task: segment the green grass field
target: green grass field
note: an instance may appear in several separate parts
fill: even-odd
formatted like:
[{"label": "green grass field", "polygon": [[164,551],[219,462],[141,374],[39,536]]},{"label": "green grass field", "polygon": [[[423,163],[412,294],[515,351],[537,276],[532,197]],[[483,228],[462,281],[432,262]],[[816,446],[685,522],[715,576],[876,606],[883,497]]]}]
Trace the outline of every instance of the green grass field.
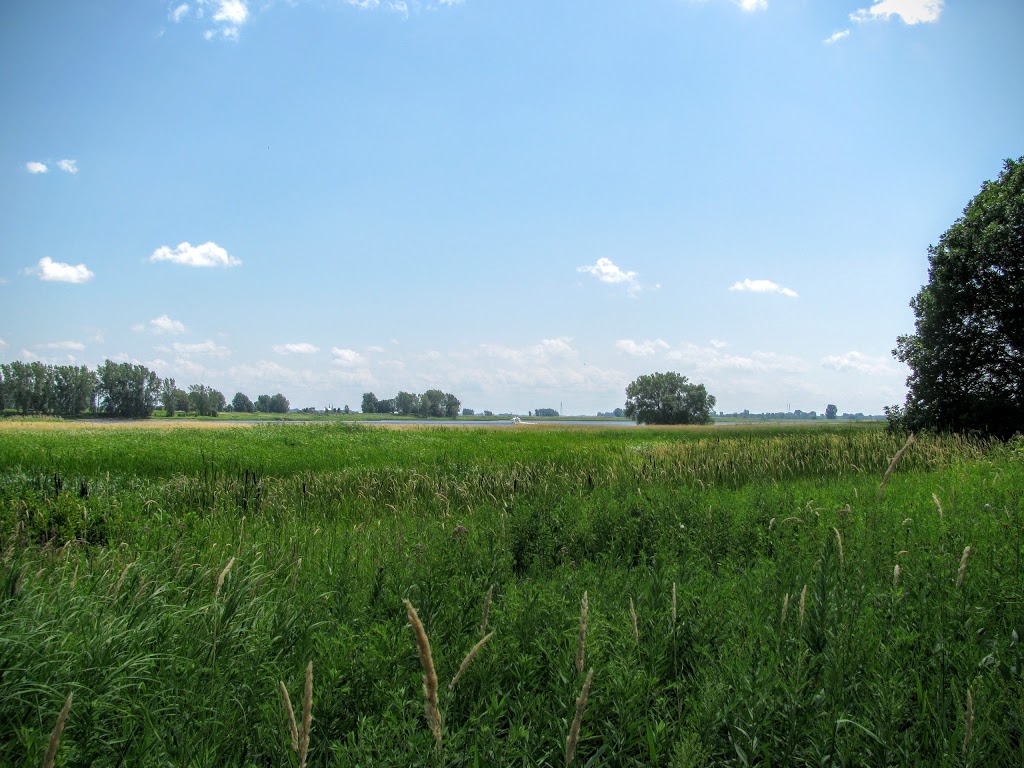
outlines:
[{"label": "green grass field", "polygon": [[[573,765],[1015,766],[1023,764],[1024,449],[953,437],[920,437],[907,449],[880,496],[879,487],[904,440],[871,426],[666,429],[379,428],[338,424],[141,428],[0,423],[0,765],[43,765],[55,724],[69,694],[74,697],[55,752],[58,766],[297,766],[308,731],[308,766],[559,766],[567,764],[567,739],[580,712]],[[439,740],[428,726],[420,655],[403,599],[416,608],[429,640],[438,682]],[[303,728],[304,677],[312,663],[311,726]],[[297,717],[298,750],[293,748],[282,683]],[[467,653],[489,632],[494,633],[450,688]],[[594,671],[586,702],[578,702],[589,670]]]}]

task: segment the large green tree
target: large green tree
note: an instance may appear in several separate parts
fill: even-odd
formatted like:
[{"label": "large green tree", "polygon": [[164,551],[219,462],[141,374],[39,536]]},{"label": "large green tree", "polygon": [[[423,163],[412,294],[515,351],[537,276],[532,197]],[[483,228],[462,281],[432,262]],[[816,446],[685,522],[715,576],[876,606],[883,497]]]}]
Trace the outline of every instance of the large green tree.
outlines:
[{"label": "large green tree", "polygon": [[976,430],[1006,438],[1024,430],[1024,156],[1016,161],[1007,160],[999,179],[985,183],[954,224],[929,249],[929,281],[910,302],[916,318],[915,333],[899,337],[893,355],[911,368],[905,405],[887,409],[892,424],[909,429]]},{"label": "large green tree", "polygon": [[627,387],[625,415],[634,419],[639,424],[712,424],[712,413],[717,398],[708,394],[704,385],[689,383],[686,377],[674,372],[658,373],[640,376]]},{"label": "large green tree", "polygon": [[128,418],[145,418],[150,416],[154,408],[161,389],[161,381],[156,374],[144,366],[127,363],[115,363],[108,359],[98,368],[96,394],[102,411],[110,415]]}]

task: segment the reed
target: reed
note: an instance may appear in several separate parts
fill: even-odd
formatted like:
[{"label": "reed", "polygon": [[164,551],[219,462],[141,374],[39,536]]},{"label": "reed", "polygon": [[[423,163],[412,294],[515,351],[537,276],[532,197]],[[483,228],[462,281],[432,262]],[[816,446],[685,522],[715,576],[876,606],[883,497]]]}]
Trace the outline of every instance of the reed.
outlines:
[{"label": "reed", "polygon": [[588,673],[576,703],[574,718],[567,737],[566,744],[566,751],[565,766],[568,768],[573,763],[579,739],[582,720],[595,669],[591,668]]},{"label": "reed", "polygon": [[223,568],[218,577],[214,594],[215,598],[219,597],[219,595],[225,580],[235,562],[235,557],[231,557],[224,568]]},{"label": "reed", "polygon": [[587,630],[588,598],[588,594],[585,590],[581,603],[581,608],[577,649],[575,661],[576,670],[578,674],[582,674],[584,666],[584,662]]},{"label": "reed", "polygon": [[878,492],[878,499],[881,500],[883,498],[885,489],[890,477],[897,467],[905,453],[915,441],[915,434],[910,434],[906,442],[894,456],[887,469],[880,484]]},{"label": "reed", "polygon": [[442,749],[442,718],[438,701],[438,680],[435,669],[428,637],[416,610],[408,599],[403,599],[407,614],[413,629],[415,641],[423,673],[422,679],[425,702],[425,715],[428,726],[434,737],[437,748]]},{"label": "reed", "polygon": [[463,660],[458,669],[456,674],[449,684],[449,691],[453,690],[458,681],[480,651],[490,640],[495,633],[492,631],[476,643]]},{"label": "reed", "polygon": [[959,589],[962,585],[971,551],[971,546],[966,546],[963,552],[958,571],[956,586]]},{"label": "reed", "polygon": [[55,759],[60,737],[64,728],[71,709],[73,697],[73,691],[68,696],[55,724],[50,736],[47,751],[44,757],[43,768],[52,768],[54,764]]}]

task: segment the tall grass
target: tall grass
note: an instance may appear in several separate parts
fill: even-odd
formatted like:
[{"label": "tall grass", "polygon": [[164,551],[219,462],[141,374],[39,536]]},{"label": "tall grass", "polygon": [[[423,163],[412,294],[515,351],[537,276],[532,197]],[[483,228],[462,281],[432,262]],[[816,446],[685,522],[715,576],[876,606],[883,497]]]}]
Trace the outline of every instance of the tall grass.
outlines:
[{"label": "tall grass", "polygon": [[[52,748],[54,765],[580,765],[831,764],[910,765],[1019,765],[1024,731],[1022,512],[1024,458],[1016,446],[920,435],[885,476],[904,441],[878,431],[845,429],[687,430],[388,430],[332,426],[277,425],[225,430],[0,429],[0,765],[43,765],[63,702],[74,699]],[[414,609],[428,646],[435,683],[425,699],[422,651],[403,602]],[[302,714],[297,719],[286,692],[304,689]],[[582,680],[583,669],[596,670],[593,688]]]}]

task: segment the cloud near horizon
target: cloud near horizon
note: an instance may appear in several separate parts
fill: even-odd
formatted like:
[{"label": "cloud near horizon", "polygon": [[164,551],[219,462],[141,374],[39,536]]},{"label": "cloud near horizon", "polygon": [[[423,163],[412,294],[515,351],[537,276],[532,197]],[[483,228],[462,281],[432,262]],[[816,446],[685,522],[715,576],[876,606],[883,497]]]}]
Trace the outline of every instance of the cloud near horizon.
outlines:
[{"label": "cloud near horizon", "polygon": [[319,348],[313,344],[302,342],[300,343],[291,343],[276,345],[273,346],[273,351],[279,355],[300,354],[307,355],[319,352]]},{"label": "cloud near horizon", "polygon": [[898,369],[887,356],[870,356],[857,351],[851,351],[840,355],[832,355],[821,358],[821,363],[823,367],[842,372],[853,372],[875,376],[890,375],[896,373]]},{"label": "cloud near horizon", "polygon": [[86,283],[94,277],[95,273],[88,269],[85,264],[72,265],[65,263],[53,261],[50,257],[42,257],[35,267],[24,269],[25,274],[35,276],[44,281],[51,282],[63,282],[75,284]]},{"label": "cloud near horizon", "polygon": [[742,281],[738,281],[728,288],[731,291],[761,293],[770,293],[779,294],[791,298],[798,298],[798,294],[790,288],[782,287],[772,281],[763,279],[753,280],[747,278]]},{"label": "cloud near horizon", "polygon": [[157,262],[166,261],[185,266],[206,268],[217,267],[227,268],[241,265],[242,261],[232,256],[222,247],[211,241],[195,246],[186,241],[181,243],[173,250],[167,246],[162,246],[154,251],[149,258],[149,262]]}]

